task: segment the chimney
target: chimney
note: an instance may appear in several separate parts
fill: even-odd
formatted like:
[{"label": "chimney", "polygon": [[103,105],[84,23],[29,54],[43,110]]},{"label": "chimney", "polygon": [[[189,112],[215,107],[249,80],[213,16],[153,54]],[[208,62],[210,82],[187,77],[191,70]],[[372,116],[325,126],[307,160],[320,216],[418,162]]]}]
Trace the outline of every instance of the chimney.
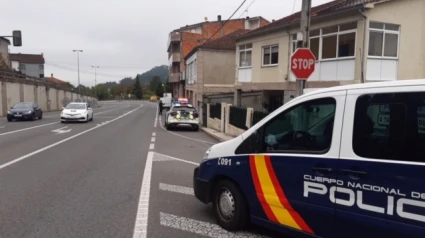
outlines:
[{"label": "chimney", "polygon": [[218,15],[217,17],[217,21],[221,22],[221,15]]},{"label": "chimney", "polygon": [[275,19],[272,19],[272,22],[275,22]]},{"label": "chimney", "polygon": [[53,73],[51,73],[51,78],[53,78]]},{"label": "chimney", "polygon": [[247,16],[246,19],[249,19],[249,16]]},{"label": "chimney", "polygon": [[223,22],[221,20],[221,15],[219,15],[218,14],[217,19],[221,26],[220,27],[220,38],[223,37]]}]

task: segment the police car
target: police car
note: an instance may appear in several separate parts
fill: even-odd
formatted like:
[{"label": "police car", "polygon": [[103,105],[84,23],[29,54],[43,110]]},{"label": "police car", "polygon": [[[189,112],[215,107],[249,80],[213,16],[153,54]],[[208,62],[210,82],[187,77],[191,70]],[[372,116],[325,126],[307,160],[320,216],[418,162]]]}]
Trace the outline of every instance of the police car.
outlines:
[{"label": "police car", "polygon": [[425,237],[425,80],[403,80],[393,82],[360,84],[317,90],[296,98],[281,107],[235,139],[214,145],[207,151],[201,164],[194,172],[194,191],[197,198],[204,203],[212,203],[218,223],[224,228],[230,230],[241,229],[250,222],[275,230],[292,237],[421,237]]},{"label": "police car", "polygon": [[176,103],[171,106],[170,110],[166,114],[164,126],[165,126],[168,131],[172,128],[181,127],[187,127],[191,128],[196,131],[200,130],[199,129],[199,115],[196,110],[191,104],[181,103]]}]

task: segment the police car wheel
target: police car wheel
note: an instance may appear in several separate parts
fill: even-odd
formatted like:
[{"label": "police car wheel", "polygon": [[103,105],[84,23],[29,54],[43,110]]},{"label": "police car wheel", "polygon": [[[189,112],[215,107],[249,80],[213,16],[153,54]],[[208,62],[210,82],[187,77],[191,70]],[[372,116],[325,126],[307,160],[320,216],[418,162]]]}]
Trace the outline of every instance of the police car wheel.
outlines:
[{"label": "police car wheel", "polygon": [[238,230],[244,228],[247,224],[249,220],[249,215],[247,203],[245,198],[243,194],[237,186],[233,182],[226,180],[222,180],[217,183],[215,188],[213,204],[214,208],[215,215],[220,226],[227,230]]}]

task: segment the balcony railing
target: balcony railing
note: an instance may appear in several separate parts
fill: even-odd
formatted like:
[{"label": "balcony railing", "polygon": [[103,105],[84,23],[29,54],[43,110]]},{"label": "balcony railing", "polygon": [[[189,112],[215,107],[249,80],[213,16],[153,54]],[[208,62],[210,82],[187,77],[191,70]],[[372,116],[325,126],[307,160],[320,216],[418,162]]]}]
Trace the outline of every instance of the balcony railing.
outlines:
[{"label": "balcony railing", "polygon": [[171,32],[169,35],[168,41],[167,44],[167,49],[171,48],[170,47],[170,44],[173,42],[179,42],[180,40],[180,33],[178,32]]},{"label": "balcony railing", "polygon": [[181,59],[181,57],[180,53],[176,52],[177,53],[172,53],[169,58],[169,65],[172,65],[172,63],[180,63]]},{"label": "balcony railing", "polygon": [[169,82],[172,83],[179,82],[180,80],[180,73],[173,73],[169,75]]}]

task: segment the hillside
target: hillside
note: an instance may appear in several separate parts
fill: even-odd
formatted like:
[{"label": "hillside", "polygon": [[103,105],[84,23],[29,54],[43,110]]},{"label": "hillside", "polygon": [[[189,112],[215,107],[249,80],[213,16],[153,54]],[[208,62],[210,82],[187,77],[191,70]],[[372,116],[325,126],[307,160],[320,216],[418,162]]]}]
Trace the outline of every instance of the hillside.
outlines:
[{"label": "hillside", "polygon": [[157,66],[146,72],[139,75],[139,79],[141,84],[149,84],[150,80],[155,76],[161,77],[160,78],[162,82],[166,82],[167,76],[168,78],[168,66],[166,65],[160,65],[162,66]]}]

